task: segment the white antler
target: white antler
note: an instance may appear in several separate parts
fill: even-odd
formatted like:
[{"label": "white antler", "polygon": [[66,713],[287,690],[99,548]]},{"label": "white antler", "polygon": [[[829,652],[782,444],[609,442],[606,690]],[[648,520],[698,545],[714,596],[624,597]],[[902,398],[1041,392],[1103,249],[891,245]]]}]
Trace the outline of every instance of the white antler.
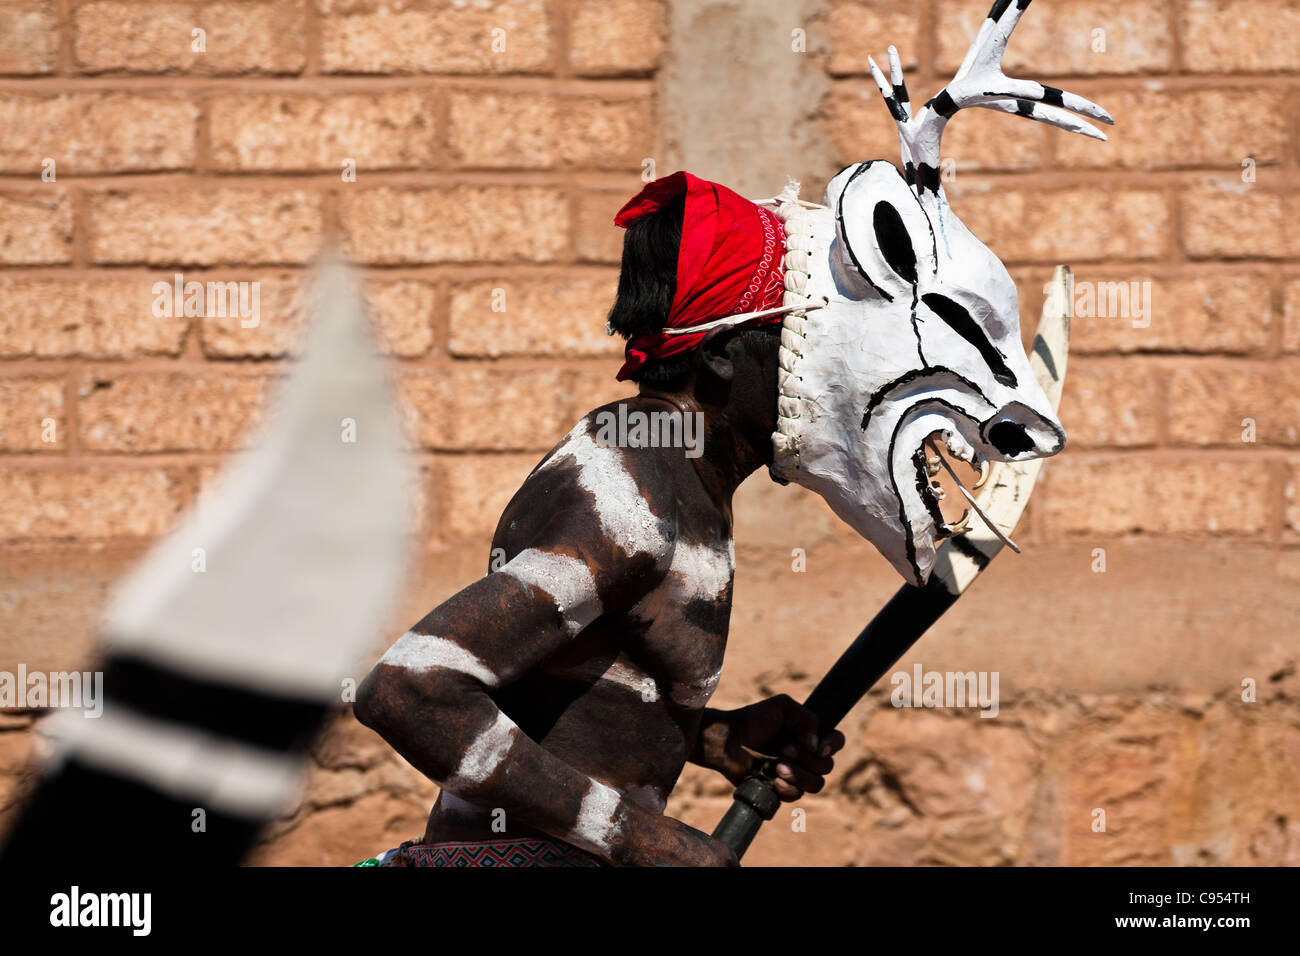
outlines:
[{"label": "white antler", "polygon": [[1085,98],[1037,82],[1007,78],[1002,71],[1002,59],[1011,34],[1031,0],[996,0],[953,80],[913,116],[897,49],[889,46],[891,77],[889,82],[873,59],[869,58],[870,70],[897,124],[905,169],[909,180],[920,195],[940,192],[940,138],[949,119],[960,109],[975,106],[1023,116],[1104,141],[1106,135],[1086,121],[1069,114],[1074,112],[1113,126],[1114,120],[1106,110]]}]

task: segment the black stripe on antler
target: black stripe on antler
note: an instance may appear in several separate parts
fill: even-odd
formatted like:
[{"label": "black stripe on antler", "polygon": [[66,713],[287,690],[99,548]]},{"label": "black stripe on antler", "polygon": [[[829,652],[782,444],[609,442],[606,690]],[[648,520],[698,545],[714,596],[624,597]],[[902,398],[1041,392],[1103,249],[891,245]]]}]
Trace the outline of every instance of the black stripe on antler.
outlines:
[{"label": "black stripe on antler", "polygon": [[[987,18],[997,22],[1011,5],[1014,0],[996,0]],[[1017,8],[1023,11],[1029,6],[1032,0],[1015,0]]]},{"label": "black stripe on antler", "polygon": [[915,174],[915,184],[921,191],[928,190],[938,193],[941,184],[940,177],[940,172],[938,168],[922,162],[917,168]]},{"label": "black stripe on antler", "polygon": [[958,111],[958,107],[946,87],[941,93],[934,97],[927,103],[927,107],[939,115],[946,119],[950,118]]}]

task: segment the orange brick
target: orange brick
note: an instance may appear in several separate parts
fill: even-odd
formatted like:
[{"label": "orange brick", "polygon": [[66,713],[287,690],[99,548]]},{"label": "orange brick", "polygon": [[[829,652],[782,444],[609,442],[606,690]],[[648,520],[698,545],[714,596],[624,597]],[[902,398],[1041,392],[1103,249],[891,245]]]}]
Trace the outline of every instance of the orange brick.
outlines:
[{"label": "orange brick", "polygon": [[65,448],[65,425],[62,381],[57,378],[45,376],[0,377],[0,449],[8,451],[50,451]]},{"label": "orange brick", "polygon": [[[84,4],[75,10],[73,50],[77,67],[86,72],[119,71],[137,73],[188,72],[207,74],[263,73],[268,74],[298,73],[305,65],[306,40],[304,0],[286,0],[276,3],[124,2],[106,0]],[[204,31],[202,52],[194,49],[196,28]]]},{"label": "orange brick", "polygon": [[233,374],[223,368],[169,372],[122,372],[104,370],[91,374],[79,390],[80,433],[85,449],[101,452],[222,451],[243,446],[258,423],[270,376]]},{"label": "orange brick", "polygon": [[1287,526],[1292,532],[1300,532],[1300,462],[1293,462],[1288,465],[1284,489],[1285,503],[1285,518]]},{"label": "orange brick", "polygon": [[0,74],[40,74],[53,72],[58,49],[58,15],[54,0],[11,0],[0,8]]},{"label": "orange brick", "polygon": [[1281,90],[1259,89],[1243,97],[1240,90],[1202,90],[1184,91],[1144,89],[1098,93],[1096,99],[1114,115],[1117,125],[1105,129],[1110,141],[1104,144],[1075,135],[1060,135],[1056,145],[1057,161],[1066,168],[1126,168],[1229,167],[1240,170],[1242,161],[1250,157],[1260,164],[1280,163],[1285,151],[1287,98]]},{"label": "orange brick", "polygon": [[895,163],[898,150],[896,127],[882,99],[874,87],[859,86],[854,88],[838,83],[832,85],[832,91],[827,101],[825,128],[834,149],[834,165],[841,166],[870,159],[887,157]]},{"label": "orange brick", "polygon": [[543,0],[488,0],[470,5],[454,0],[432,0],[422,9],[402,10],[380,0],[353,0],[322,5],[321,70],[328,73],[434,73],[453,74],[536,73],[549,71],[554,56],[550,6]]},{"label": "orange brick", "polygon": [[439,456],[432,470],[431,495],[438,504],[441,519],[439,531],[449,536],[470,538],[485,545],[492,536],[502,512],[520,486],[542,457],[536,453],[515,454],[454,456]]},{"label": "orange brick", "polygon": [[95,539],[153,536],[165,530],[179,510],[184,480],[178,470],[153,467],[81,467],[57,470],[11,464],[0,465],[0,497],[7,505],[0,512],[0,540],[17,541],[66,538]]},{"label": "orange brick", "polygon": [[1292,227],[1300,216],[1300,195],[1267,192],[1241,184],[1223,183],[1191,190],[1181,196],[1181,207],[1184,249],[1192,258],[1280,258],[1300,256],[1300,232]]},{"label": "orange brick", "polygon": [[123,279],[61,280],[0,276],[0,358],[54,357],[128,358],[146,355],[178,355],[188,323],[183,315],[155,317],[152,310],[154,277]]},{"label": "orange brick", "polygon": [[1169,429],[1171,442],[1192,445],[1242,445],[1246,419],[1254,420],[1255,442],[1262,444],[1300,445],[1300,391],[1295,387],[1300,380],[1300,360],[1287,360],[1266,363],[1200,363],[1173,371],[1169,380]]},{"label": "orange brick", "polygon": [[581,75],[633,75],[651,72],[658,66],[663,52],[667,25],[667,14],[664,3],[659,0],[579,0],[569,11],[569,60],[575,72]]},{"label": "orange brick", "polygon": [[210,116],[213,164],[221,170],[324,170],[341,172],[344,159],[354,160],[360,180],[367,170],[424,167],[432,164],[435,154],[431,96],[414,91],[383,94],[320,96],[242,94],[216,97],[211,101]]},{"label": "orange brick", "polygon": [[1160,411],[1160,383],[1157,371],[1151,365],[1130,360],[1114,361],[1083,360],[1071,363],[1062,400],[1061,419],[1067,432],[1069,446],[1074,448],[1150,446],[1157,443]]},{"label": "orange brick", "polygon": [[[202,346],[205,354],[214,358],[280,358],[296,352],[300,339],[304,305],[302,283],[298,277],[282,276],[267,276],[243,280],[257,283],[257,313],[255,325],[244,325],[253,320],[227,308],[226,315],[203,315],[200,322]],[[223,282],[226,277],[204,275],[199,281]]]},{"label": "orange brick", "polygon": [[420,446],[435,450],[475,449],[480,450],[546,450],[567,432],[572,423],[565,420],[566,390],[559,371],[548,369],[500,369],[475,363],[457,363],[447,366],[404,373],[399,380],[409,433]]},{"label": "orange brick", "polygon": [[1270,464],[1240,457],[1229,461],[1204,459],[1152,459],[1139,453],[1092,458],[1067,455],[1051,462],[1044,472],[1046,499],[1042,512],[1046,526],[1053,533],[1077,533],[1116,534],[1131,533],[1254,534],[1268,529]]},{"label": "orange brick", "polygon": [[[1043,76],[1079,74],[1119,74],[1166,71],[1172,66],[1172,43],[1165,0],[1059,0],[1047,9],[1032,8],[1018,25],[1008,45],[1004,61],[1005,74],[1036,79]],[[939,63],[942,74],[954,74],[992,5],[984,0],[944,0],[938,17]]]},{"label": "orange brick", "polygon": [[[950,170],[945,166],[944,174],[959,177],[965,170],[1022,170],[1036,168],[1041,164],[1047,130],[1041,125],[984,110],[972,110],[964,113],[946,129],[942,158],[955,164]],[[829,101],[827,131],[834,145],[836,165],[841,165],[883,157],[896,166],[900,163],[896,126],[876,88],[835,90]]]},{"label": "orange brick", "polygon": [[1090,187],[1048,192],[1005,188],[1002,184],[965,185],[960,178],[949,191],[954,209],[971,231],[1005,261],[1076,262],[1114,258],[1146,259],[1164,254],[1170,222],[1168,205],[1162,193],[1144,190],[1117,190],[1103,194]]},{"label": "orange brick", "polygon": [[[307,302],[303,281],[299,277],[269,276],[259,278],[259,320],[256,326],[245,327],[245,318],[235,314],[204,316],[202,322],[204,353],[213,358],[278,358],[299,352]],[[424,281],[372,279],[366,282],[365,290],[369,312],[382,351],[405,357],[417,357],[428,353],[433,343],[431,316],[435,297],[433,285]]]},{"label": "orange brick", "polygon": [[569,418],[575,423],[589,412],[604,405],[636,395],[639,389],[635,383],[626,381],[620,382],[615,376],[623,361],[620,356],[607,364],[587,367],[575,372],[570,381],[571,403]]},{"label": "orange brick", "polygon": [[367,285],[367,299],[371,318],[375,326],[381,348],[388,353],[404,357],[418,357],[429,353],[434,344],[432,319],[436,298],[435,288],[431,283],[411,280],[368,280]]},{"label": "orange brick", "polygon": [[[888,73],[887,49],[891,44],[897,47],[905,70],[915,68],[920,47],[920,4],[901,4],[884,0],[833,0],[829,12],[828,34],[833,44],[828,69],[834,75],[869,75],[868,56],[872,57]],[[908,89],[913,97],[922,97],[921,91]],[[909,87],[916,81],[910,80]]]},{"label": "orange brick", "polygon": [[194,166],[198,111],[196,104],[177,97],[110,94],[63,94],[55,96],[12,95],[0,97],[0,127],[7,131],[0,148],[0,171],[40,175],[46,157],[56,161],[55,174],[81,174],[129,171],[133,172],[187,169]]},{"label": "orange brick", "polygon": [[192,51],[192,31],[198,26],[196,4],[167,2],[147,3],[102,2],[86,4],[74,12],[74,55],[78,68],[87,71],[108,71],[159,72],[189,69],[200,55]]},{"label": "orange brick", "polygon": [[347,253],[359,261],[378,264],[437,262],[549,262],[563,258],[568,246],[568,205],[564,194],[549,187],[459,186],[455,187],[346,189],[340,199],[340,215]]},{"label": "orange brick", "polygon": [[529,93],[487,93],[460,90],[450,97],[449,134],[452,160],[465,167],[551,168],[561,166],[636,169],[651,150],[652,124],[649,97],[605,99],[590,97],[541,95]]},{"label": "orange brick", "polygon": [[291,190],[217,188],[176,192],[153,190],[101,192],[90,197],[91,254],[95,262],[119,264],[193,265],[305,263],[313,258],[323,239],[322,199],[319,193]]},{"label": "orange brick", "polygon": [[1248,71],[1295,70],[1297,66],[1296,37],[1300,32],[1300,10],[1291,0],[1187,0],[1181,5],[1180,28],[1185,68],[1191,71],[1217,73]]},{"label": "orange brick", "polygon": [[454,288],[451,298],[450,347],[452,354],[459,356],[547,355],[556,356],[618,355],[622,352],[622,339],[605,335],[604,324],[616,292],[617,278],[614,274],[597,277],[535,278],[506,281],[483,281]]},{"label": "orange brick", "polygon": [[306,64],[307,37],[304,28],[308,0],[278,0],[272,3],[219,2],[203,4],[198,22],[207,32],[207,51],[195,65],[198,72],[232,74],[240,73],[293,74],[301,72]]},{"label": "orange brick", "polygon": [[72,259],[72,202],[66,191],[43,183],[19,193],[0,194],[0,263],[16,265],[36,265],[66,263]]},{"label": "orange brick", "polygon": [[1283,347],[1286,352],[1300,352],[1300,280],[1294,280],[1287,284],[1285,294],[1285,317],[1283,339]]},{"label": "orange brick", "polygon": [[584,262],[621,263],[624,231],[612,224],[616,213],[643,185],[637,180],[631,180],[627,192],[602,192],[583,190],[577,198],[575,219],[576,249],[578,259]]},{"label": "orange brick", "polygon": [[1275,315],[1267,276],[1256,274],[1209,274],[1186,278],[1161,278],[1150,275],[1108,273],[1104,267],[1076,270],[1074,316],[1071,323],[1071,351],[1082,353],[1106,351],[1130,352],[1143,351],[1206,353],[1213,352],[1244,354],[1269,349]]}]

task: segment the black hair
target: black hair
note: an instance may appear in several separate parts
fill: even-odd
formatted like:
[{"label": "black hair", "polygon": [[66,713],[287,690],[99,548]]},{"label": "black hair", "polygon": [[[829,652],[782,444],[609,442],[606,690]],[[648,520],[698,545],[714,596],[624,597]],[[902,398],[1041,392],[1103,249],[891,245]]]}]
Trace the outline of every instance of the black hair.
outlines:
[{"label": "black hair", "polygon": [[[608,327],[627,339],[662,329],[666,325],[676,292],[677,266],[684,212],[684,196],[679,196],[655,212],[643,215],[628,225],[625,231],[621,268],[616,299],[608,317]],[[634,381],[666,389],[679,388],[689,376],[690,353],[662,359],[649,359],[632,377]],[[740,329],[743,340],[775,350],[779,342],[778,326]]]},{"label": "black hair", "polygon": [[[608,317],[609,328],[627,339],[659,330],[666,325],[675,294],[677,265],[684,213],[684,196],[678,196],[657,211],[643,215],[626,226],[617,295]],[[651,359],[633,375],[633,380],[664,387],[680,385],[689,370],[689,357],[682,355],[664,359]]]}]

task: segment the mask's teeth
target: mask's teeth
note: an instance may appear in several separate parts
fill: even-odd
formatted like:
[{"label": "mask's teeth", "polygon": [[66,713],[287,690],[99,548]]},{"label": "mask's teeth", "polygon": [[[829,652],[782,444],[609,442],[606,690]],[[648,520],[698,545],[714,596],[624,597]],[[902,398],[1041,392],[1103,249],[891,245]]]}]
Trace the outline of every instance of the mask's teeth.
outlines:
[{"label": "mask's teeth", "polygon": [[938,456],[928,456],[926,460],[926,468],[928,476],[932,478],[940,473],[941,467]]},{"label": "mask's teeth", "polygon": [[960,434],[953,431],[944,431],[943,438],[947,449],[952,456],[960,460],[969,462],[973,460],[975,453],[974,448],[963,439]]},{"label": "mask's teeth", "polygon": [[1015,553],[1021,553],[1021,549],[992,521],[979,505],[974,496],[964,485],[948,463],[941,459],[941,464],[948,472],[953,479],[958,489],[966,498],[974,510],[993,533],[997,537],[1007,546],[1011,548]]},{"label": "mask's teeth", "polygon": [[947,530],[953,537],[970,531],[969,521],[971,514],[971,509],[967,508],[963,512],[960,518],[955,522],[948,526]]},{"label": "mask's teeth", "polygon": [[978,465],[980,473],[979,477],[973,486],[973,490],[978,490],[986,483],[991,472],[991,466],[989,460],[981,456],[978,460]]}]

